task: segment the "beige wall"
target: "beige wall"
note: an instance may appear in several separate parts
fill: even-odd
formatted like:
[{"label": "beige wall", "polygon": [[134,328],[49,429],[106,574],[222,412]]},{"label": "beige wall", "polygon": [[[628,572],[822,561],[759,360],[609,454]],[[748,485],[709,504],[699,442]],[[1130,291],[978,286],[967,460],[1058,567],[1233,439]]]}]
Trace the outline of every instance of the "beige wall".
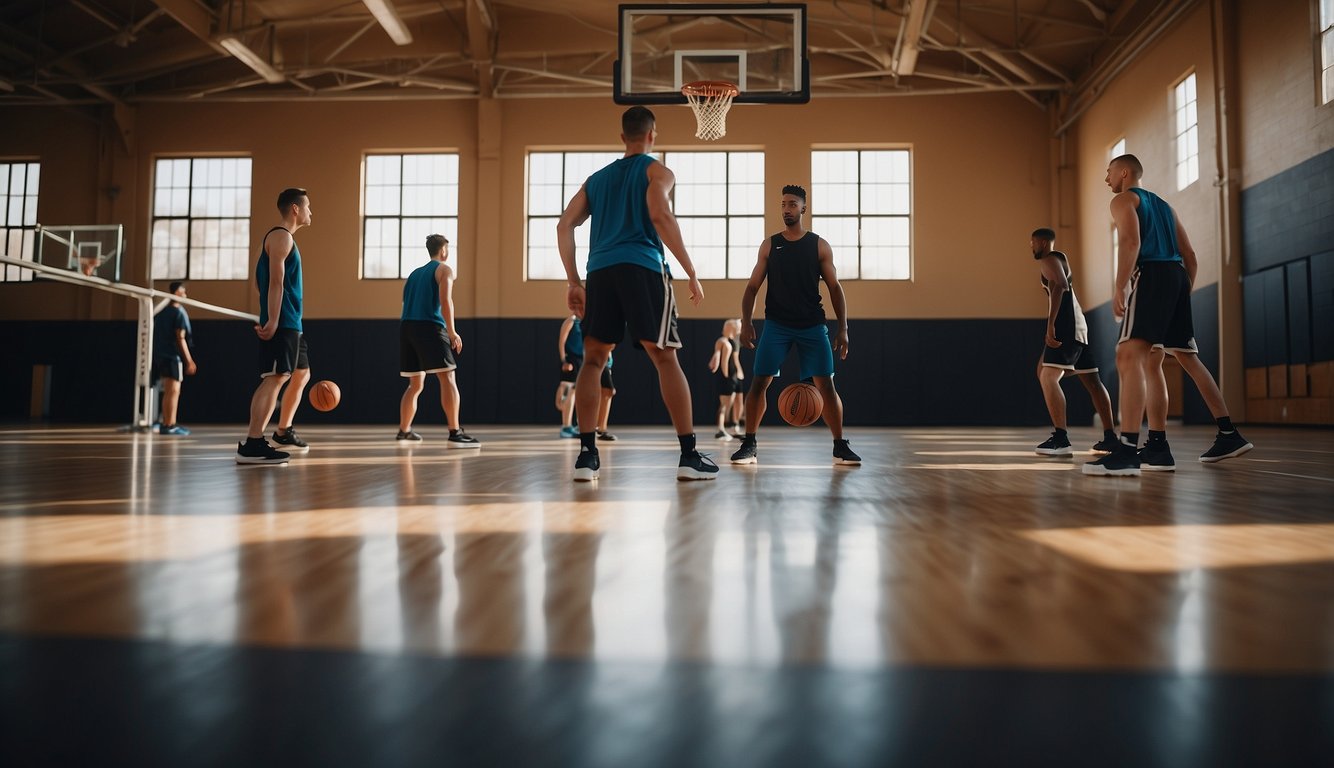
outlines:
[{"label": "beige wall", "polygon": [[1311,0],[1294,0],[1276,3],[1263,0],[1245,0],[1238,4],[1238,25],[1243,32],[1237,54],[1240,94],[1241,147],[1244,159],[1241,184],[1247,188],[1334,147],[1334,102],[1319,106],[1317,67],[1318,59],[1313,52],[1317,17]]},{"label": "beige wall", "polygon": [[[525,152],[533,148],[617,148],[621,108],[607,100],[512,100],[496,102],[449,100],[424,102],[147,105],[136,108],[133,155],[114,143],[98,162],[96,124],[78,120],[83,137],[66,137],[67,113],[35,109],[18,110],[0,131],[0,155],[36,155],[43,160],[40,219],[86,223],[99,218],[127,225],[126,281],[143,282],[153,161],[163,155],[247,154],[253,158],[252,239],[255,245],[274,219],[273,199],[283,186],[302,185],[311,191],[314,225],[298,234],[306,269],[307,316],[314,318],[397,317],[402,283],[359,280],[361,157],[368,150],[456,149],[461,155],[461,191],[456,300],[459,316],[556,317],[565,311],[562,283],[524,281]],[[848,281],[846,288],[853,317],[1032,317],[1044,310],[1026,250],[1028,231],[1050,222],[1049,116],[1017,96],[997,94],[906,99],[826,99],[802,106],[737,106],[730,113],[727,139],[712,145],[694,139],[694,116],[683,106],[658,107],[661,149],[762,148],[766,153],[766,181],[776,202],[767,218],[770,230],[780,229],[776,192],[783,183],[810,184],[809,153],[813,146],[911,147],[914,156],[913,280],[909,282]],[[5,317],[132,317],[129,302],[65,286],[0,285]],[[192,282],[192,297],[255,312],[258,300],[249,281]],[[683,310],[686,316],[714,317],[737,313],[743,281],[707,281],[704,305]],[[99,173],[113,180],[121,191],[114,203],[95,199]],[[51,202],[75,195],[61,209]]]}]

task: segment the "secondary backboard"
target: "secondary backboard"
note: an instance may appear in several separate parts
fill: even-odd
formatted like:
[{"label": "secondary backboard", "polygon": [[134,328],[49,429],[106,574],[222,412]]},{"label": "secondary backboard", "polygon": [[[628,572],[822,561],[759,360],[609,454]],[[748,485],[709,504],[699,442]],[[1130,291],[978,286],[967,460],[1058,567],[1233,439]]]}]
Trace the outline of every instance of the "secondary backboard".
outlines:
[{"label": "secondary backboard", "polygon": [[123,225],[37,225],[37,262],[50,266],[71,270],[87,276],[95,276],[116,282],[120,280],[120,270],[123,245]]},{"label": "secondary backboard", "polygon": [[686,104],[680,87],[693,81],[724,81],[734,83],[740,92],[733,103],[807,103],[810,95],[806,39],[806,6],[802,4],[625,4],[619,6],[619,58],[614,67],[614,100],[619,104]]}]

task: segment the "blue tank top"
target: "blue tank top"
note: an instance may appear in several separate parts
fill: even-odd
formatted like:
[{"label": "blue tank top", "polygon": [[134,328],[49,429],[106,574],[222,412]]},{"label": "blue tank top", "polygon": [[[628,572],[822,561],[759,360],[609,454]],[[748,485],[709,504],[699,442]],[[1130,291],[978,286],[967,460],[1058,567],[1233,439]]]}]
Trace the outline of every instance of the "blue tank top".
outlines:
[{"label": "blue tank top", "polygon": [[1169,205],[1154,193],[1140,188],[1131,188],[1141,201],[1136,210],[1140,231],[1140,246],[1137,263],[1154,262],[1183,262],[1176,240],[1176,224],[1173,212]]},{"label": "blue tank top", "polygon": [[650,155],[639,154],[616,160],[589,177],[585,185],[592,222],[587,268],[588,272],[623,263],[637,264],[658,273],[663,271],[665,263],[662,242],[650,218],[647,202],[648,166],[657,160]]},{"label": "blue tank top", "polygon": [[[303,295],[301,261],[299,250],[293,240],[293,247],[284,261],[283,297],[281,301],[278,327],[302,331],[302,303]],[[255,275],[260,301],[259,319],[260,325],[266,325],[268,321],[268,296],[270,273],[270,260],[266,250],[262,248],[256,267]],[[275,227],[265,234],[265,238],[274,231],[285,228]]]},{"label": "blue tank top", "polygon": [[441,309],[438,283],[435,278],[437,269],[443,264],[433,259],[412,271],[406,280],[403,292],[403,306],[401,319],[405,321],[417,321],[432,322],[442,327],[446,326]]}]

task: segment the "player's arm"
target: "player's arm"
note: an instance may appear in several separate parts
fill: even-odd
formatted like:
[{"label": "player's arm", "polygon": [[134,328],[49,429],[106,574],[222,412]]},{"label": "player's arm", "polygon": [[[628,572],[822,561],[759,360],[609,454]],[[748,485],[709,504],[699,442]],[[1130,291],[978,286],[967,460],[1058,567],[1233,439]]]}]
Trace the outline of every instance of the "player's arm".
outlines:
[{"label": "player's arm", "polygon": [[585,186],[581,187],[567,205],[557,225],[557,243],[560,256],[567,278],[567,307],[576,315],[582,318],[584,313],[585,295],[584,287],[577,271],[574,230],[588,219],[590,212]]},{"label": "player's arm", "polygon": [[697,277],[695,268],[688,254],[675,217],[670,209],[669,194],[675,183],[674,174],[660,162],[649,163],[648,176],[647,204],[651,221],[664,245],[671,251],[686,272],[690,288],[690,300],[697,306],[705,295]]},{"label": "player's arm", "polygon": [[1113,309],[1115,317],[1119,320],[1125,315],[1128,287],[1138,256],[1141,240],[1136,209],[1139,199],[1135,192],[1125,191],[1114,196],[1111,202],[1111,214],[1118,233],[1118,245],[1119,253],[1113,298]]},{"label": "player's arm", "polygon": [[454,278],[452,268],[441,262],[435,271],[435,279],[438,285],[440,303],[442,314],[446,324],[446,330],[450,346],[456,354],[461,352],[463,345],[463,340],[456,330],[452,297],[452,289]]},{"label": "player's arm", "polygon": [[1178,249],[1183,259],[1184,266],[1187,271],[1191,287],[1193,287],[1198,268],[1198,262],[1197,255],[1190,242],[1185,229],[1175,211],[1173,211],[1176,227],[1176,236]]},{"label": "player's arm", "polygon": [[271,232],[266,236],[264,248],[269,255],[269,283],[267,305],[268,322],[262,327],[256,326],[257,335],[263,340],[269,340],[276,334],[280,317],[283,293],[285,262],[293,247],[293,240],[291,234],[285,230],[279,229]]},{"label": "player's arm", "polygon": [[767,276],[767,263],[770,253],[770,239],[766,238],[759,247],[756,264],[744,290],[741,307],[741,319],[740,340],[743,346],[754,349],[756,336],[753,324],[753,310],[757,295]]},{"label": "player's arm", "polygon": [[175,328],[175,339],[179,354],[184,363],[185,373],[188,375],[194,375],[197,370],[197,366],[191,355],[186,338],[186,331],[182,326]]},{"label": "player's arm", "polygon": [[732,352],[729,345],[729,351],[732,364],[735,375],[738,380],[743,380],[745,377],[740,362],[740,355],[739,350]]},{"label": "player's arm", "polygon": [[1069,284],[1059,258],[1049,253],[1041,259],[1040,264],[1042,275],[1047,282],[1049,301],[1049,306],[1045,342],[1048,347],[1059,348],[1062,344],[1056,339],[1055,330],[1055,321],[1057,317],[1063,294],[1069,290]]},{"label": "player's arm", "polygon": [[573,315],[566,317],[561,326],[558,342],[558,358],[560,361],[562,370],[573,370],[573,364],[566,359],[566,354],[565,350],[568,337],[572,329],[574,320]]},{"label": "player's arm", "polygon": [[846,358],[849,348],[848,321],[845,294],[837,278],[831,246],[824,238],[820,238],[817,252],[822,278],[829,290],[831,305],[834,310],[838,323],[838,329],[832,347],[841,360]]}]

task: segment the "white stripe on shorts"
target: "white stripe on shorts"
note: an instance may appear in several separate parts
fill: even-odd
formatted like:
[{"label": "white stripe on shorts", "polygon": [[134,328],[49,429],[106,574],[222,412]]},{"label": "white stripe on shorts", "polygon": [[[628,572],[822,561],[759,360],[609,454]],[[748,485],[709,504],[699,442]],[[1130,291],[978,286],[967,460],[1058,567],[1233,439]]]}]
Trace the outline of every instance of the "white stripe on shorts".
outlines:
[{"label": "white stripe on shorts", "polygon": [[1122,321],[1120,334],[1118,338],[1118,344],[1127,341],[1132,337],[1138,293],[1137,289],[1140,276],[1140,272],[1137,267],[1132,276],[1126,311]]},{"label": "white stripe on shorts", "polygon": [[671,334],[672,326],[671,320],[675,314],[674,294],[669,274],[664,264],[662,275],[664,294],[663,311],[656,343],[658,347],[663,349],[672,348],[679,348],[683,346],[678,335]]}]

